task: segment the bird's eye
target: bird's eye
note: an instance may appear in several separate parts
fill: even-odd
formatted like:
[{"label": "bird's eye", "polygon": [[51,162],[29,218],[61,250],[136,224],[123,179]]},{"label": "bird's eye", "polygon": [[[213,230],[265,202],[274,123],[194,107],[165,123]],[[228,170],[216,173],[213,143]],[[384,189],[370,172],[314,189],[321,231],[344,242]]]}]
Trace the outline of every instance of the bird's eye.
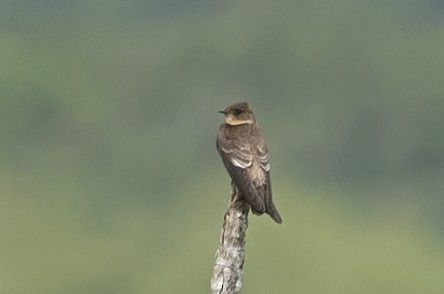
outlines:
[{"label": "bird's eye", "polygon": [[238,115],[242,113],[242,110],[240,109],[234,109],[234,111],[233,111],[235,115]]}]

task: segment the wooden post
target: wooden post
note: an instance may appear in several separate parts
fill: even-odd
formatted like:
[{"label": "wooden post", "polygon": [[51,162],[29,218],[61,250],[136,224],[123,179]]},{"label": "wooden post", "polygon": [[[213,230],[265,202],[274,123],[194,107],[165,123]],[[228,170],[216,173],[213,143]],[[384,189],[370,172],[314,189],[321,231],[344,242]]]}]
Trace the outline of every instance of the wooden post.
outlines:
[{"label": "wooden post", "polygon": [[242,277],[245,251],[244,247],[245,243],[246,232],[248,225],[248,219],[249,205],[241,196],[238,189],[233,185],[230,204],[228,210],[225,215],[223,226],[221,231],[219,247],[216,252],[216,258],[211,281],[211,294],[239,294],[242,285],[241,278]]}]

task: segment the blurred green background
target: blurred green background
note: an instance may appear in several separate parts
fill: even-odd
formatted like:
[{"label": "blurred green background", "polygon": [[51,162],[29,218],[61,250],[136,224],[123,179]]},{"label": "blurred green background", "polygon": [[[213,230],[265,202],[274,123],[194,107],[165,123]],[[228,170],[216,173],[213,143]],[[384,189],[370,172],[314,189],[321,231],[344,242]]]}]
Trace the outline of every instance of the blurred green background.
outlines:
[{"label": "blurred green background", "polygon": [[251,216],[247,239],[243,293],[444,293],[444,5],[438,0],[410,1],[205,1],[201,0],[127,1],[107,1],[1,0],[0,9],[0,293],[87,293],[208,293],[219,233],[229,196],[229,179],[215,149],[215,137],[222,118],[216,111],[236,101],[249,101],[266,135],[271,154],[275,202],[283,217],[284,225],[275,225],[270,218]]}]

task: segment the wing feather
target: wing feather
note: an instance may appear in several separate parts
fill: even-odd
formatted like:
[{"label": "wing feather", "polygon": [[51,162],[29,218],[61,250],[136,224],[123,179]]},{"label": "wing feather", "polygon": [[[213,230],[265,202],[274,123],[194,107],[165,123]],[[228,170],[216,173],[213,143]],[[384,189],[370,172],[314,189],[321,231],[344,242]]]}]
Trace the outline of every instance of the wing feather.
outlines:
[{"label": "wing feather", "polygon": [[257,147],[257,156],[259,163],[261,167],[265,172],[269,172],[270,168],[269,160],[268,149],[263,140]]},{"label": "wing feather", "polygon": [[240,145],[232,141],[227,142],[218,138],[217,143],[217,148],[221,156],[223,162],[231,178],[251,206],[253,212],[261,214],[265,212],[266,207],[264,201],[265,199],[260,191],[258,191],[251,174],[251,170],[250,170],[254,163],[254,156],[252,147],[248,144]]}]

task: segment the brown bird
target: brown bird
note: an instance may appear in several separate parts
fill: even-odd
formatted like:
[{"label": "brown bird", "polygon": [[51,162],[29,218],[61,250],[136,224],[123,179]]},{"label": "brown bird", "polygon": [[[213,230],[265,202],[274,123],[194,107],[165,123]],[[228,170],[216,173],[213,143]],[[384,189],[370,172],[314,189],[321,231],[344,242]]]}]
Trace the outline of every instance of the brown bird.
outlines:
[{"label": "brown bird", "polygon": [[239,190],[242,196],[246,199],[250,206],[253,213],[259,215],[265,213],[269,214],[274,221],[282,224],[282,220],[273,202],[271,189],[270,176],[270,168],[268,150],[263,134],[261,130],[256,123],[255,116],[248,103],[243,102],[231,105],[219,112],[225,114],[226,122],[220,126],[216,144],[217,149],[228,172],[232,180]]}]

